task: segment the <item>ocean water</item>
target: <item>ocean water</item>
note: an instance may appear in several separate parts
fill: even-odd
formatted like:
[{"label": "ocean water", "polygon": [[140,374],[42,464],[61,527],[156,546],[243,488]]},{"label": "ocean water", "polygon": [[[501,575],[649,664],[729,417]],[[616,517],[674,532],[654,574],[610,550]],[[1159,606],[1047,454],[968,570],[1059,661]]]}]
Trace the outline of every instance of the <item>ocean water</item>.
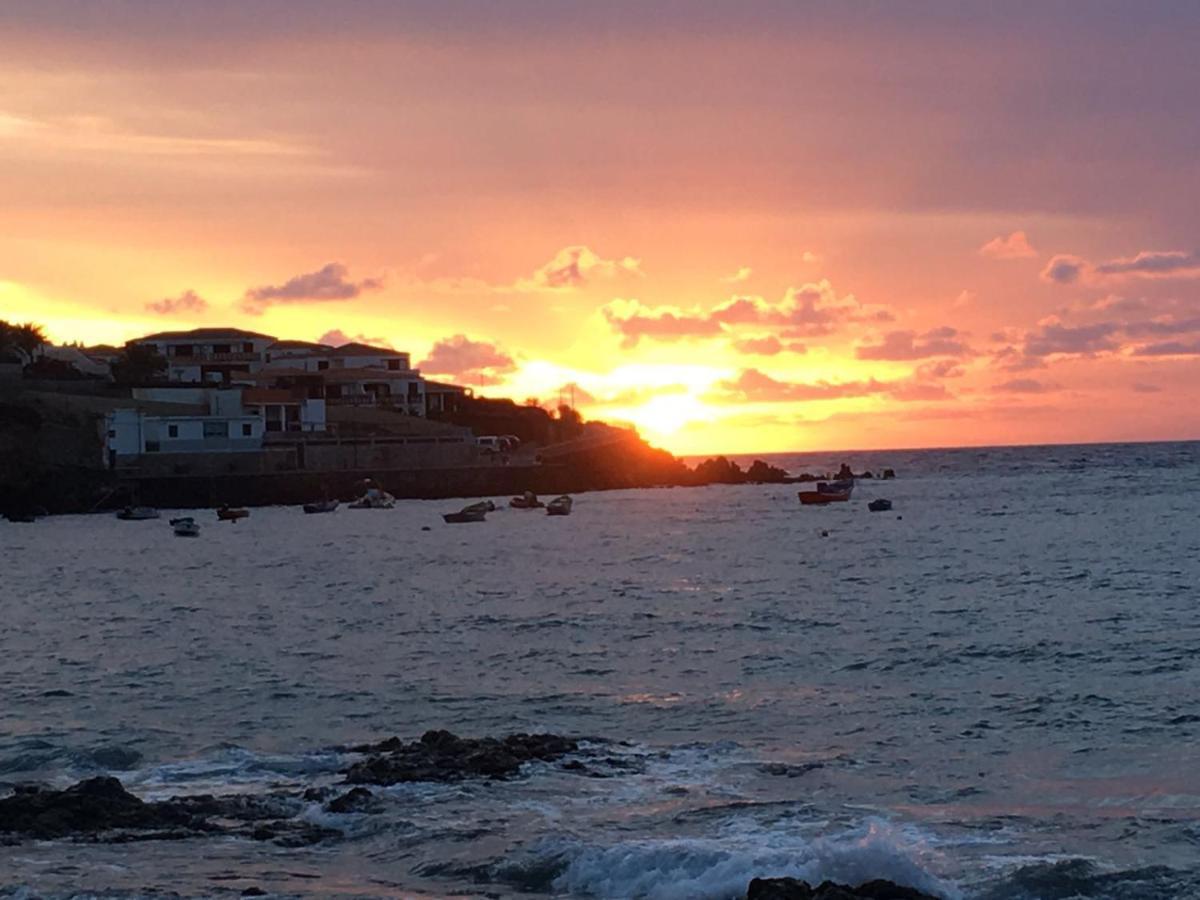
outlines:
[{"label": "ocean water", "polygon": [[[478,525],[444,526],[452,502],[401,502],[396,509],[304,516],[297,508],[262,508],[234,526],[203,510],[199,540],[177,540],[166,523],[77,515],[0,528],[0,781],[68,784],[92,774],[115,774],[137,795],[289,791],[336,783],[353,756],[336,747],[441,727],[469,736],[543,730],[586,737],[603,779],[537,763],[511,781],[381,788],[381,812],[337,815],[298,801],[293,813],[343,835],[303,849],[230,838],[102,844],[53,840],[0,847],[0,897],[236,896],[252,885],[285,897],[451,896],[737,898],[756,874],[851,881],[885,877],[951,898],[1200,898],[1200,443],[789,456],[770,460],[792,470],[895,467],[896,481],[861,481],[850,503],[801,508],[793,485],[583,493],[569,519],[503,508]],[[892,498],[892,513],[868,513],[868,499]]]}]

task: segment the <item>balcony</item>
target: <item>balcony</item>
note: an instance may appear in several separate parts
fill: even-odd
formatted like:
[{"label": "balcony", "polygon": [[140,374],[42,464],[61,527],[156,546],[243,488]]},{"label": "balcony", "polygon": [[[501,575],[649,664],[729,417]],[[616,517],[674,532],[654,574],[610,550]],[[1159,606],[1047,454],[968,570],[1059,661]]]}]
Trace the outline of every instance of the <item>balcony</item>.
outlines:
[{"label": "balcony", "polygon": [[326,397],[326,403],[330,405],[357,406],[385,406],[390,405],[390,398],[378,398],[371,394],[357,394],[339,397]]}]

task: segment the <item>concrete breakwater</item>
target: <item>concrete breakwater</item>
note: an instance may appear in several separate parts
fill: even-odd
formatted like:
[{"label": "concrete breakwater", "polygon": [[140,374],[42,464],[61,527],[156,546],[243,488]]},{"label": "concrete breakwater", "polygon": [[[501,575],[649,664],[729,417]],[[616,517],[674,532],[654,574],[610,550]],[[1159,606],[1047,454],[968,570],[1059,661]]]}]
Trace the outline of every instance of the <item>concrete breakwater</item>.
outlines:
[{"label": "concrete breakwater", "polygon": [[565,465],[534,465],[526,466],[485,466],[399,470],[315,472],[293,472],[196,476],[122,477],[103,507],[112,508],[134,503],[164,508],[202,508],[226,504],[234,506],[293,505],[328,497],[347,501],[362,495],[364,478],[369,477],[399,499],[434,499],[516,495],[528,490],[544,495],[633,487],[667,486],[668,482],[641,482]]}]

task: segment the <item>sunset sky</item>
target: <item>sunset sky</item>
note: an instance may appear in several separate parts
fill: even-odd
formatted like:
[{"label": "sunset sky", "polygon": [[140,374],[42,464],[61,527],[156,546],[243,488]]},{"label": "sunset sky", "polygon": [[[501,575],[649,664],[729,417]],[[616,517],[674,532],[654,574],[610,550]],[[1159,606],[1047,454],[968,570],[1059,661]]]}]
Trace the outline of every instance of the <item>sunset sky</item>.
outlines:
[{"label": "sunset sky", "polygon": [[410,352],[427,375],[469,383],[487,395],[554,402],[567,384],[585,417],[634,423],[654,443],[680,453],[1200,438],[1200,4],[1192,2],[483,2],[35,2],[0,5],[0,318],[43,323],[54,341],[119,342],[154,330],[231,325],[296,339],[375,339]]}]

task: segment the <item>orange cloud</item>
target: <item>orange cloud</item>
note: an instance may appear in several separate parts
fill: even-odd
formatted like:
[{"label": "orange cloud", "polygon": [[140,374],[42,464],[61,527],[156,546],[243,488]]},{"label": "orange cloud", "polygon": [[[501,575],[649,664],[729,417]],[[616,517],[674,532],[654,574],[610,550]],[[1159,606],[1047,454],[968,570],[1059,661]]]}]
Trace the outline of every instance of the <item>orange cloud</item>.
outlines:
[{"label": "orange cloud", "polygon": [[1022,259],[1036,257],[1038,252],[1030,245],[1025,231],[1014,231],[1007,235],[994,238],[983,245],[979,250],[980,255],[991,259],[1002,260]]}]

